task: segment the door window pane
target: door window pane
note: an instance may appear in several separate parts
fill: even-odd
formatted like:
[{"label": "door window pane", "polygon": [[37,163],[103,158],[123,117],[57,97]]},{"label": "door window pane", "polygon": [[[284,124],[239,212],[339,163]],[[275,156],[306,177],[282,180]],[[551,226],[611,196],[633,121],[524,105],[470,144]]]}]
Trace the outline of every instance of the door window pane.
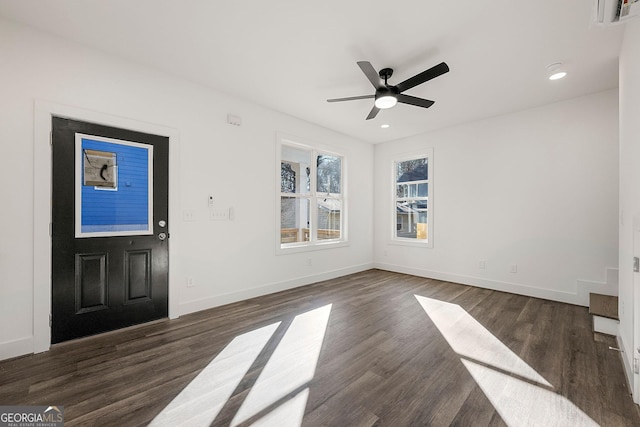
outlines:
[{"label": "door window pane", "polygon": [[76,238],[133,235],[147,235],[153,233],[152,220],[153,195],[152,188],[153,158],[153,146],[145,144],[81,134],[76,134],[76,185],[75,234]]}]

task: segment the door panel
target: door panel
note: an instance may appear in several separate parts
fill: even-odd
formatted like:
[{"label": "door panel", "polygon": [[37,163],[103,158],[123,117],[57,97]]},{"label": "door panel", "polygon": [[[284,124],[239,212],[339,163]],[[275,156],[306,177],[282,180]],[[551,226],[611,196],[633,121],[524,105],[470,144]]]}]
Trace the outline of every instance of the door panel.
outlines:
[{"label": "door panel", "polygon": [[164,236],[168,236],[168,138],[121,129],[60,118],[53,118],[52,256],[52,343],[95,334],[166,317],[168,312],[168,241]]},{"label": "door panel", "polygon": [[75,279],[76,287],[75,292],[76,306],[76,313],[79,314],[108,308],[107,295],[108,295],[107,264],[107,254],[76,254],[76,275]]},{"label": "door panel", "polygon": [[125,254],[125,291],[126,298],[125,303],[128,304],[150,300],[151,298],[151,266],[150,251],[145,250],[143,251],[127,251]]}]

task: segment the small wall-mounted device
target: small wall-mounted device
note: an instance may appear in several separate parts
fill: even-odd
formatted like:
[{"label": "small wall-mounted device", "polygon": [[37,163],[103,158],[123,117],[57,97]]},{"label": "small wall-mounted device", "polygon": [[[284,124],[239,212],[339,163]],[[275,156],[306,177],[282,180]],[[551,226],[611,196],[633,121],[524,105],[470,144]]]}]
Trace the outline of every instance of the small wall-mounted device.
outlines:
[{"label": "small wall-mounted device", "polygon": [[242,125],[242,121],[241,117],[236,115],[230,114],[228,114],[227,117],[227,123],[234,126],[238,126],[238,127]]}]

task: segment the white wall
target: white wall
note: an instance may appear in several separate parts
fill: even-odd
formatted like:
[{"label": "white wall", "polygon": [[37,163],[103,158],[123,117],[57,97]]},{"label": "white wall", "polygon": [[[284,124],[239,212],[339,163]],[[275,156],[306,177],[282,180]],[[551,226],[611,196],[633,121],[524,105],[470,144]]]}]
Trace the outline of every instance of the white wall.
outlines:
[{"label": "white wall", "polygon": [[625,33],[620,58],[620,200],[619,252],[620,256],[619,292],[620,342],[625,351],[623,355],[629,380],[633,385],[632,372],[634,352],[634,310],[639,311],[640,307],[633,305],[634,297],[633,274],[631,260],[634,255],[633,228],[635,219],[636,227],[640,226],[640,173],[638,167],[640,163],[640,81],[639,83],[640,72],[640,19],[636,18],[625,25]]},{"label": "white wall", "polygon": [[[377,145],[375,149],[375,262],[380,268],[583,305],[588,304],[588,290],[616,294],[618,257],[617,210],[618,202],[618,100],[616,90],[599,93],[542,107],[458,126],[398,141]],[[392,245],[389,238],[393,222],[391,204],[391,161],[395,154],[418,151],[428,147],[434,148],[433,216],[434,226],[433,249]],[[479,260],[486,261],[486,269],[479,269]],[[517,264],[517,273],[510,273],[511,264]]]},{"label": "white wall", "polygon": [[[169,161],[180,162],[171,177],[170,212],[179,212],[169,219],[171,230],[171,286],[179,302],[177,315],[253,296],[370,268],[372,259],[373,149],[371,145],[195,84],[1,20],[0,25],[0,46],[2,94],[0,98],[0,156],[4,161],[0,173],[2,193],[0,252],[0,359],[33,351],[34,319],[34,273],[48,275],[34,260],[34,101],[39,100],[172,128],[179,134],[179,155]],[[275,201],[275,147],[277,130],[333,147],[347,156],[348,171],[349,246],[306,253],[275,256]],[[207,198],[212,193],[218,208],[234,207],[234,221],[208,221]],[[242,127],[235,127],[225,123],[228,112],[242,117]],[[185,209],[196,211],[197,222],[184,222],[179,215]],[[186,288],[187,276],[192,276],[195,287]],[[312,258],[312,266],[307,266],[307,258]],[[36,206],[44,204],[42,200],[35,200]]]},{"label": "white wall", "polygon": [[[586,305],[586,290],[617,291],[618,119],[617,91],[610,91],[376,146],[371,145],[204,87],[7,22],[0,20],[0,83],[0,155],[5,161],[0,173],[2,197],[0,251],[0,359],[32,351],[34,331],[34,275],[48,275],[34,257],[34,207],[48,202],[34,199],[34,101],[39,100],[172,128],[179,136],[179,156],[175,156],[170,211],[179,213],[171,218],[171,284],[180,314],[368,268],[373,262],[382,268]],[[348,156],[349,247],[275,256],[275,138],[278,131],[334,147]],[[435,245],[431,250],[389,244],[391,182],[389,161],[395,155],[427,147],[434,147]],[[235,221],[208,221],[207,194],[213,194],[217,208],[235,207]],[[621,99],[628,123],[628,134],[638,134],[638,95],[629,110]],[[631,58],[626,72],[638,76],[639,60],[627,42],[626,56]],[[227,112],[242,116],[243,124],[240,128],[226,124]],[[197,222],[183,222],[179,215],[184,210],[196,210]],[[186,277],[192,277],[196,287],[186,288]],[[518,264],[518,273],[509,273],[510,264]],[[486,260],[486,270],[477,269],[480,260]],[[640,203],[631,211],[640,213]]]}]

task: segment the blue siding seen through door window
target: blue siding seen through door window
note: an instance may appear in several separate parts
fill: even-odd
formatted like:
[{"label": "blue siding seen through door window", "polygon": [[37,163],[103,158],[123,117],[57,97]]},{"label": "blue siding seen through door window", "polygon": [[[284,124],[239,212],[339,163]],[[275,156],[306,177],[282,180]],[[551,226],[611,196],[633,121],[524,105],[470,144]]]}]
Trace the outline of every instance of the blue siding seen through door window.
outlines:
[{"label": "blue siding seen through door window", "polygon": [[[97,150],[116,154],[117,176],[117,189],[97,189],[93,186],[82,186],[81,228],[83,233],[94,232],[149,230],[149,151],[145,148],[82,138],[82,150]],[[80,182],[84,182],[83,176]]]}]

